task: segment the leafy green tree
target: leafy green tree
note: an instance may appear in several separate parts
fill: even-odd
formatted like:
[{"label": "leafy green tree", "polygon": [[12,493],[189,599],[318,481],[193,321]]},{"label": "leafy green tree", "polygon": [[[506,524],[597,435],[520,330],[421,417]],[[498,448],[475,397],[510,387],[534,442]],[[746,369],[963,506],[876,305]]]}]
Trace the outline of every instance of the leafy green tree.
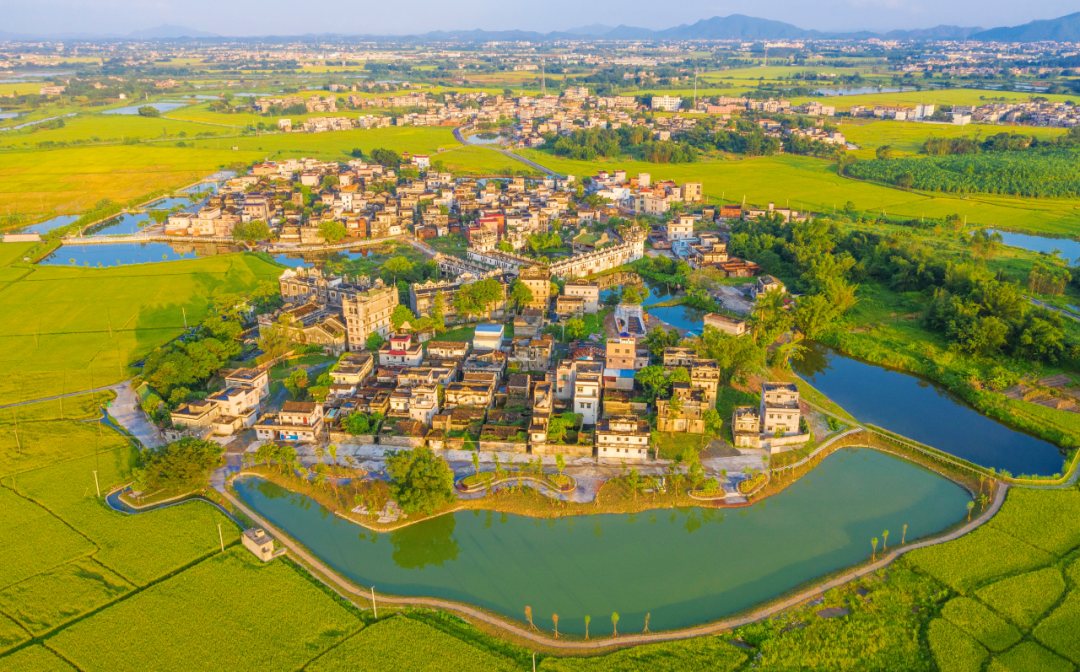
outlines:
[{"label": "leafy green tree", "polygon": [[623,288],[621,294],[621,302],[629,304],[640,305],[647,298],[649,293],[647,288],[642,285],[627,284]]},{"label": "leafy green tree", "polygon": [[372,331],[368,336],[365,342],[365,346],[370,352],[374,353],[378,351],[386,341],[378,332]]},{"label": "leafy green tree", "polygon": [[335,243],[343,239],[348,235],[346,227],[341,222],[330,220],[332,221],[324,221],[320,223],[319,228],[320,235],[327,243]]},{"label": "leafy green tree", "polygon": [[877,159],[882,160],[888,160],[892,158],[892,147],[888,145],[884,145],[878,147],[875,151],[875,155]]},{"label": "leafy green tree", "polygon": [[722,419],[718,411],[714,409],[709,409],[704,412],[702,416],[706,431],[715,436],[719,436],[722,429]]},{"label": "leafy green tree", "polygon": [[586,326],[584,321],[579,318],[572,318],[567,321],[566,328],[567,337],[572,340],[582,339],[586,334]]},{"label": "leafy green tree", "polygon": [[347,433],[354,436],[359,435],[367,435],[375,432],[383,418],[382,414],[377,412],[370,415],[359,412],[353,412],[344,418],[342,422],[343,427]]},{"label": "leafy green tree", "polygon": [[758,344],[751,338],[733,336],[722,332],[707,325],[695,346],[695,350],[700,357],[717,360],[723,382],[728,383],[734,380],[744,380],[750,375],[764,370],[766,366],[766,346]]},{"label": "leafy green tree", "polygon": [[396,284],[399,276],[405,276],[413,270],[414,264],[406,258],[401,256],[397,257],[393,257],[383,264],[382,269],[385,275],[387,272],[393,276],[393,283]]},{"label": "leafy green tree", "polygon": [[519,311],[533,301],[534,297],[530,288],[523,282],[519,279],[515,279],[511,285],[510,290],[510,301],[516,305]]},{"label": "leafy green tree", "polygon": [[145,117],[159,117],[161,113],[158,109],[149,105],[145,105],[138,108],[138,115]]},{"label": "leafy green tree", "polygon": [[387,454],[386,470],[390,478],[390,494],[406,513],[421,511],[429,515],[438,509],[451,503],[455,500],[453,489],[454,474],[447,463],[426,446],[402,451],[392,451]]},{"label": "leafy green tree", "polygon": [[663,366],[655,365],[649,365],[637,371],[634,376],[636,381],[641,384],[647,398],[652,401],[658,398],[664,398],[670,395],[670,382]]},{"label": "leafy green tree", "polygon": [[306,370],[296,370],[291,373],[284,382],[284,385],[294,400],[299,400],[307,397],[307,390],[309,383]]},{"label": "leafy green tree", "polygon": [[391,325],[395,331],[400,331],[403,325],[408,322],[409,324],[416,322],[416,317],[408,307],[400,304],[394,308],[391,314]]},{"label": "leafy green tree", "polygon": [[432,303],[431,312],[431,316],[437,328],[445,328],[445,298],[442,291],[437,291]]},{"label": "leafy green tree", "polygon": [[804,335],[808,338],[814,339],[826,332],[838,317],[836,307],[827,297],[821,294],[808,294],[800,297],[796,302],[794,317],[795,324]]},{"label": "leafy green tree", "polygon": [[259,242],[269,240],[272,236],[272,232],[267,222],[260,220],[254,220],[244,223],[242,222],[235,225],[232,232],[232,236],[234,240],[248,242]]},{"label": "leafy green tree", "polygon": [[142,462],[140,476],[140,481],[151,487],[175,489],[190,489],[208,486],[209,472],[222,465],[224,448],[215,442],[202,440],[192,437],[186,437],[161,447],[143,449],[141,453]]}]

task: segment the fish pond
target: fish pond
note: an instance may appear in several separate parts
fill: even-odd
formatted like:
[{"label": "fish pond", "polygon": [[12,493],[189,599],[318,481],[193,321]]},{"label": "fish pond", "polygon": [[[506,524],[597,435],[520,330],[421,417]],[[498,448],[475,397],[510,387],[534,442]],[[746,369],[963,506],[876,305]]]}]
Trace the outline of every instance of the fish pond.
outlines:
[{"label": "fish pond", "polygon": [[808,342],[802,359],[791,362],[794,372],[858,419],[897,433],[983,466],[1008,471],[1014,475],[1027,474],[1050,475],[1062,471],[1065,456],[1061,449],[1048,442],[1009,428],[981,414],[944,389],[918,377],[867,363],[842,355],[823,344]]},{"label": "fish pond", "polygon": [[255,476],[236,480],[236,493],[257,513],[301,543],[348,578],[385,593],[407,596],[427,596],[466,602],[523,620],[525,606],[531,606],[537,626],[550,629],[552,613],[558,613],[560,631],[584,634],[586,614],[592,617],[591,635],[611,634],[611,613],[619,613],[619,632],[641,632],[649,613],[651,630],[680,628],[722,618],[774,597],[822,575],[866,559],[871,554],[871,539],[891,529],[890,543],[898,543],[906,523],[908,540],[937,532],[965,518],[969,493],[941,476],[895,457],[868,449],[843,449],[825,459],[815,470],[780,494],[751,507],[721,509],[689,508],[544,519],[485,511],[460,511],[380,535],[337,517],[311,499]]}]

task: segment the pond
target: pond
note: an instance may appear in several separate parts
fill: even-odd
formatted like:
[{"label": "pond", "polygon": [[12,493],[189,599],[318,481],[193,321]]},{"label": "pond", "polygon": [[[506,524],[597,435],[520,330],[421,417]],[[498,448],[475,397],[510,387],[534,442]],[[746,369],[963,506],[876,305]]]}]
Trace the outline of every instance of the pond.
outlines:
[{"label": "pond", "polygon": [[104,111],[103,114],[134,115],[138,115],[141,107],[149,106],[161,112],[165,112],[182,107],[188,104],[183,102],[174,103],[164,102],[146,103],[118,108]]},{"label": "pond", "polygon": [[723,509],[684,508],[544,520],[486,511],[462,511],[385,534],[376,534],[334,516],[315,501],[254,476],[236,481],[237,494],[254,510],[355,582],[389,594],[443,598],[467,602],[522,620],[525,606],[531,606],[538,626],[550,629],[550,615],[558,612],[563,632],[584,633],[584,615],[592,616],[591,634],[611,634],[610,613],[620,613],[619,632],[641,632],[647,612],[652,630],[680,628],[721,618],[776,596],[814,578],[865,559],[871,552],[870,539],[890,529],[892,543],[899,543],[903,525],[908,524],[907,540],[934,533],[964,518],[969,495],[957,485],[915,465],[869,449],[845,449],[829,457],[809,475],[780,494],[752,507]]},{"label": "pond", "polygon": [[50,219],[20,229],[19,232],[35,232],[40,234],[44,234],[52,230],[73,223],[81,217],[78,215],[60,215]]},{"label": "pond", "polygon": [[[662,285],[648,285],[649,295],[642,304],[647,313],[665,322],[671,326],[690,331],[686,336],[702,334],[704,311],[678,305],[659,307],[652,307],[656,304],[670,301],[675,297]],[[601,291],[601,300],[615,292],[621,292],[620,288]]]},{"label": "pond", "polygon": [[478,134],[471,135],[466,138],[469,144],[486,145],[490,145],[502,143],[507,139],[503,134],[487,133],[480,133]]},{"label": "pond", "polygon": [[106,267],[133,264],[190,259],[237,251],[226,246],[155,243],[116,243],[93,245],[64,245],[38,263],[45,265]]},{"label": "pond", "polygon": [[888,87],[864,86],[862,87],[853,87],[823,88],[815,89],[815,93],[828,96],[860,95],[882,93],[893,93],[907,91],[913,91],[914,87]]},{"label": "pond", "polygon": [[1075,262],[1080,259],[1080,242],[1069,238],[1058,238],[1047,236],[1040,236],[999,230],[995,232],[1002,236],[1004,244],[1032,251],[1050,254],[1054,250],[1060,251],[1063,259],[1067,262]]},{"label": "pond", "polygon": [[78,113],[71,113],[52,117],[35,120],[16,125],[3,128],[0,131],[6,131],[15,130],[39,124],[57,119],[74,116]]},{"label": "pond", "polygon": [[295,268],[300,267],[309,268],[323,265],[328,261],[335,261],[340,262],[348,260],[357,260],[369,257],[376,253],[373,249],[359,249],[355,250],[343,250],[331,252],[315,252],[311,253],[291,252],[284,252],[271,257],[280,264]]},{"label": "pond", "polygon": [[151,223],[149,215],[144,213],[140,214],[133,214],[125,213],[85,229],[84,235],[93,236],[105,236],[129,234],[137,233],[142,228]]},{"label": "pond", "polygon": [[916,377],[846,357],[825,345],[808,342],[803,359],[791,362],[795,373],[815,387],[858,419],[897,433],[983,466],[1008,471],[1015,475],[1024,474],[1052,475],[1062,470],[1065,456],[1060,449],[1050,443],[1011,429],[979,413],[942,388]]}]

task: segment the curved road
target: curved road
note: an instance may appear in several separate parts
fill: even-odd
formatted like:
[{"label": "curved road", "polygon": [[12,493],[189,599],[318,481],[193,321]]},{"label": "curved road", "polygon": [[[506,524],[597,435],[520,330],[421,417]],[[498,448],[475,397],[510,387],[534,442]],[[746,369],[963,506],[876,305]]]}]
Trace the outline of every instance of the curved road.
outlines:
[{"label": "curved road", "polygon": [[468,146],[481,147],[498,152],[512,159],[523,163],[548,175],[555,178],[562,178],[564,176],[548,168],[500,147],[470,142],[467,137],[461,133],[461,127],[455,127],[453,132],[456,139],[463,144]]}]

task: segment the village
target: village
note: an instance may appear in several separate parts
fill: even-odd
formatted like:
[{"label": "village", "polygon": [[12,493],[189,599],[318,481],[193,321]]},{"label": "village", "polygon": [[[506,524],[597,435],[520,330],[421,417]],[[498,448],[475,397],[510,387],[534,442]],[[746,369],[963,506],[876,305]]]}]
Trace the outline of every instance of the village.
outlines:
[{"label": "village", "polygon": [[[452,465],[467,466],[469,450],[494,460],[570,460],[577,466],[632,464],[661,473],[668,463],[652,440],[654,430],[718,448],[712,471],[733,475],[724,492],[736,495],[736,482],[763,466],[762,456],[797,448],[811,440],[794,383],[760,382],[760,405],[735,407],[731,418],[720,418],[716,406],[722,379],[715,360],[700,357],[690,343],[673,345],[688,334],[650,316],[638,293],[622,289],[641,283],[629,266],[647,256],[664,256],[723,276],[747,279],[746,295],[734,310],[703,315],[703,326],[737,338],[749,337],[746,315],[757,298],[772,292],[786,296],[784,285],[749,261],[728,256],[724,222],[734,217],[767,215],[785,221],[806,219],[807,213],[771,207],[767,211],[705,205],[700,184],[652,180],[651,175],[602,171],[586,180],[587,190],[578,189],[574,178],[487,180],[455,179],[432,170],[423,157],[411,156],[412,167],[425,173],[388,192],[385,184],[395,171],[354,160],[346,165],[303,160],[255,165],[250,174],[230,180],[206,209],[169,216],[166,230],[191,232],[261,219],[283,239],[317,245],[328,221],[344,226],[347,240],[397,240],[420,246],[438,268],[438,277],[409,284],[407,294],[379,277],[339,275],[316,267],[286,268],[277,280],[281,307],[255,317],[259,337],[289,341],[293,349],[316,350],[336,359],[303,375],[327,377],[325,398],[297,400],[271,394],[271,365],[221,371],[224,389],[180,405],[169,414],[164,434],[170,441],[193,435],[239,446],[251,456],[265,443],[293,443],[299,455],[316,460],[332,445],[340,456],[377,473],[384,452],[421,446],[444,452]],[[529,240],[540,234],[562,236],[571,252],[550,258],[530,254]],[[673,380],[668,398],[648,397],[637,375],[649,366]],[[468,243],[464,255],[444,254],[425,243],[458,233]],[[322,207],[317,226],[304,219],[293,198],[311,196]],[[675,339],[654,356],[646,344],[650,331],[668,328]],[[598,325],[595,334],[574,334],[585,318]],[[718,436],[725,423],[732,427],[730,445]]]}]

